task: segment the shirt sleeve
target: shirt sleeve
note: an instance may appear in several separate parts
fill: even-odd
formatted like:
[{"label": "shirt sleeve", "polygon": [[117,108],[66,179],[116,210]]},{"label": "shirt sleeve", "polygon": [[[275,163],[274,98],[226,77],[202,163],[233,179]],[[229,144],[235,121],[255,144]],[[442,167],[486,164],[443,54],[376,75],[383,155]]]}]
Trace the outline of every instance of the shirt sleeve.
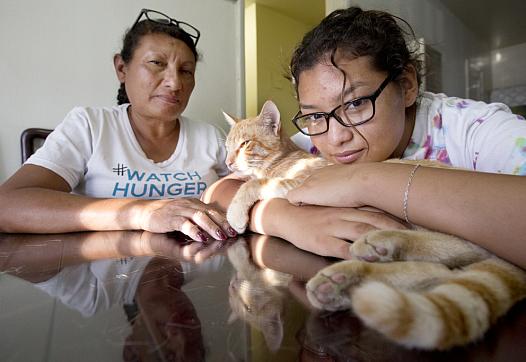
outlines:
[{"label": "shirt sleeve", "polygon": [[216,174],[220,177],[224,177],[230,173],[230,171],[226,165],[226,159],[227,153],[225,143],[226,138],[226,134],[223,130],[219,128],[214,126],[215,131],[216,133],[216,137],[218,145],[217,156],[217,163],[215,169]]},{"label": "shirt sleeve", "polygon": [[314,153],[313,151],[313,147],[314,147],[309,136],[305,135],[300,132],[296,133],[290,137],[290,139],[295,145],[309,153]]},{"label": "shirt sleeve", "polygon": [[495,104],[489,104],[483,112],[478,112],[470,122],[471,126],[468,132],[467,144],[472,158],[473,169],[480,171],[501,173],[519,175],[526,175],[526,120],[522,116],[513,114],[508,110]]},{"label": "shirt sleeve", "polygon": [[72,189],[76,187],[84,175],[86,170],[86,165],[92,154],[92,133],[87,114],[83,108],[78,107],[70,111],[65,118],[46,139],[43,146],[36,151],[26,162],[26,164],[32,164],[47,168],[60,176],[69,184]]}]

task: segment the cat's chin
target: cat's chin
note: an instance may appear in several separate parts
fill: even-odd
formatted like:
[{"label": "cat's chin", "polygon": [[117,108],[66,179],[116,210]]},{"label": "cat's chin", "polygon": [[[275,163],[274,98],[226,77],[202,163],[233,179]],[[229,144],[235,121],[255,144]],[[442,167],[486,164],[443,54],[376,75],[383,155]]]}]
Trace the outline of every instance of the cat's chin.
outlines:
[{"label": "cat's chin", "polygon": [[234,170],[233,175],[240,180],[245,181],[247,181],[253,178],[251,174],[247,174],[239,171],[235,171]]}]

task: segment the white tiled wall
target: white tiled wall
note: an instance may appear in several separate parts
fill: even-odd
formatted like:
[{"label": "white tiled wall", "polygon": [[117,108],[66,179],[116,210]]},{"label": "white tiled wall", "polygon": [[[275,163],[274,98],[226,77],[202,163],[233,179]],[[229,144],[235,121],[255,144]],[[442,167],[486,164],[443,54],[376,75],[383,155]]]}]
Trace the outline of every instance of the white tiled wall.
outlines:
[{"label": "white tiled wall", "polygon": [[441,53],[442,65],[442,78],[443,92],[449,95],[462,97],[466,96],[466,80],[465,59],[489,52],[489,46],[471,31],[454,15],[438,1],[430,0],[326,0],[326,12],[352,5],[359,6],[363,9],[369,9],[384,10],[402,18],[410,24],[418,37],[423,37],[426,43]]}]

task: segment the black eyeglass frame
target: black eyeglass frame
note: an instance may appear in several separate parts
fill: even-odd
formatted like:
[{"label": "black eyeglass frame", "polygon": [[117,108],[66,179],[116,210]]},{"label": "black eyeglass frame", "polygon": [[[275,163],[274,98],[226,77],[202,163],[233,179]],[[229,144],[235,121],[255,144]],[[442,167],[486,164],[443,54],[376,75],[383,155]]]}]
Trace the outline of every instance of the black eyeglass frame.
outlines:
[{"label": "black eyeglass frame", "polygon": [[[387,86],[389,83],[397,77],[399,73],[390,73],[385,79],[374,93],[368,96],[358,97],[343,103],[339,105],[329,112],[316,112],[305,114],[301,114],[301,110],[296,114],[292,120],[293,123],[300,132],[308,136],[315,136],[323,134],[329,131],[329,122],[332,117],[338,121],[342,125],[346,127],[352,127],[356,126],[361,125],[371,120],[375,115],[375,102],[381,93]],[[361,100],[370,100],[372,104],[373,110],[371,117],[357,123],[348,124],[343,121],[336,113],[342,106],[345,107],[348,105]],[[303,130],[297,123],[298,119],[310,116],[314,116],[312,115],[323,116],[326,122],[326,130],[322,132],[314,133],[308,133]]]},{"label": "black eyeglass frame", "polygon": [[[132,28],[137,24],[144,15],[147,20],[164,25],[168,25],[172,24],[176,26],[189,36],[193,40],[194,46],[197,46],[200,36],[200,31],[196,28],[188,23],[174,19],[167,15],[161,12],[154,10],[143,8],[140,12],[137,18],[133,24]],[[157,19],[151,18],[148,14],[150,13],[157,14],[163,16],[169,22],[162,22]],[[180,23],[184,25],[195,31],[195,34],[192,34],[184,30],[180,25]]]}]

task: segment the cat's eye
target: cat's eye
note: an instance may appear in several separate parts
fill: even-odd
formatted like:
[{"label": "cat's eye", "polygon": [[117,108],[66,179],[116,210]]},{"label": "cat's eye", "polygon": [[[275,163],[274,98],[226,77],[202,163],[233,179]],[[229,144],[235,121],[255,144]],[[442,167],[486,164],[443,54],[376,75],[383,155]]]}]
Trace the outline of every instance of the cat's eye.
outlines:
[{"label": "cat's eye", "polygon": [[249,143],[250,141],[248,140],[246,140],[242,142],[239,147],[240,148],[246,147]]}]

